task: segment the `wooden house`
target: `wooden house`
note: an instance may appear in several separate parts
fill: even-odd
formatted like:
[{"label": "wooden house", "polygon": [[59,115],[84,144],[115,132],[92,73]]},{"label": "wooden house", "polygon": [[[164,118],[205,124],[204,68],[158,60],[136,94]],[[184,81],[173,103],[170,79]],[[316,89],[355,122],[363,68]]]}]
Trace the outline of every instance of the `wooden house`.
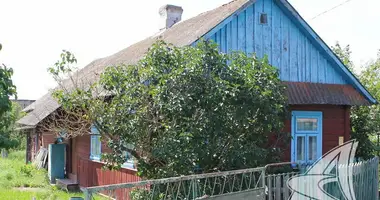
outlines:
[{"label": "wooden house", "polygon": [[[86,77],[93,80],[97,79],[99,74],[108,66],[120,64],[133,64],[142,58],[152,44],[159,39],[178,46],[193,45],[202,38],[215,41],[219,46],[220,51],[227,53],[238,50],[248,54],[255,53],[260,57],[267,55],[271,64],[279,69],[281,79],[287,86],[287,93],[291,115],[285,123],[285,129],[292,134],[293,138],[286,154],[286,161],[311,162],[340,143],[350,139],[350,106],[369,106],[377,102],[358,80],[299,14],[286,0],[235,0],[229,3],[181,22],[182,7],[167,5],[161,8],[160,13],[163,18],[163,28],[160,32],[110,56],[94,61],[79,71],[79,77]],[[102,163],[98,158],[100,153],[106,151],[105,145],[97,140],[96,131],[91,135],[80,136],[67,141],[67,159],[69,164],[66,168],[69,178],[77,182],[82,186],[90,186],[133,181],[138,180],[133,164],[126,164],[124,168],[118,171],[105,171],[101,169]],[[60,106],[48,93],[39,99],[26,109],[30,112],[18,122],[27,130],[28,138],[28,159],[32,159],[40,146],[46,147],[50,143],[54,142],[57,133],[40,132],[39,126],[41,122]]]}]

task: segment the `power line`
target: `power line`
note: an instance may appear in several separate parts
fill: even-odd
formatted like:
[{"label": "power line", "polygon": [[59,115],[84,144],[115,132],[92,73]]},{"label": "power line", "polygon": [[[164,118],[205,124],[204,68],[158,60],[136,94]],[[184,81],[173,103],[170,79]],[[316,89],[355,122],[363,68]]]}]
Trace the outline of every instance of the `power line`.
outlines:
[{"label": "power line", "polygon": [[342,6],[347,3],[353,0],[346,0],[346,1],[341,3],[341,4],[335,6],[330,9],[325,11],[321,13],[320,13],[309,20],[313,20],[331,11],[341,6]]}]

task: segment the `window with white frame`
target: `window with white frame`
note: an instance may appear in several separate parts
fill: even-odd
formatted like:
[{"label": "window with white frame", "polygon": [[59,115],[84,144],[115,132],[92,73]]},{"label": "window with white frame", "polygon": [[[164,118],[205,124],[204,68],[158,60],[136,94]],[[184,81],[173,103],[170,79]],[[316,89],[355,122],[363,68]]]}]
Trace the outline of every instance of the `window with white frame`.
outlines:
[{"label": "window with white frame", "polygon": [[93,160],[100,161],[101,155],[101,137],[97,128],[93,125],[92,127],[91,125],[91,140],[90,159]]},{"label": "window with white frame", "polygon": [[302,165],[310,165],[322,156],[322,112],[314,111],[292,111],[292,132],[291,155],[292,161]]}]

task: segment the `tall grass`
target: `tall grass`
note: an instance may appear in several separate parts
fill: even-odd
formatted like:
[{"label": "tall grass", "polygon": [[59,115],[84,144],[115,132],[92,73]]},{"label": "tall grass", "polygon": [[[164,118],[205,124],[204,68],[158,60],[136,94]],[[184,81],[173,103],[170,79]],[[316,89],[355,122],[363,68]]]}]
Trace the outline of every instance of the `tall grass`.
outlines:
[{"label": "tall grass", "polygon": [[16,151],[14,152],[10,152],[8,158],[0,158],[0,188],[26,187],[44,187],[48,185],[46,178],[46,170],[37,170],[30,165],[25,165],[25,151]]},{"label": "tall grass", "polygon": [[[47,174],[46,170],[37,170],[32,166],[30,164],[26,165],[25,162],[25,151],[14,151],[10,152],[8,158],[0,158],[0,200],[30,200],[34,197],[38,200],[67,200],[71,197],[83,197],[83,193],[68,193],[64,191],[59,190],[54,186],[50,185],[47,179]],[[105,199],[100,197],[96,197],[95,200],[101,199]]]}]

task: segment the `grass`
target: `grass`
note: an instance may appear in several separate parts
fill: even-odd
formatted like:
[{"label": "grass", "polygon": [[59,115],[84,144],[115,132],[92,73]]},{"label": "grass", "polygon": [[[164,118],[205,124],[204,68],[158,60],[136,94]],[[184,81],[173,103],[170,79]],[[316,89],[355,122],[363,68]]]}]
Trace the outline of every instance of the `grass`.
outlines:
[{"label": "grass", "polygon": [[0,158],[0,200],[30,200],[34,197],[38,200],[68,200],[72,197],[83,197],[83,193],[68,193],[64,191],[58,189],[54,186],[52,186],[48,183],[46,170],[37,170],[30,165],[25,165],[25,151],[18,151],[10,153],[8,158]]}]

